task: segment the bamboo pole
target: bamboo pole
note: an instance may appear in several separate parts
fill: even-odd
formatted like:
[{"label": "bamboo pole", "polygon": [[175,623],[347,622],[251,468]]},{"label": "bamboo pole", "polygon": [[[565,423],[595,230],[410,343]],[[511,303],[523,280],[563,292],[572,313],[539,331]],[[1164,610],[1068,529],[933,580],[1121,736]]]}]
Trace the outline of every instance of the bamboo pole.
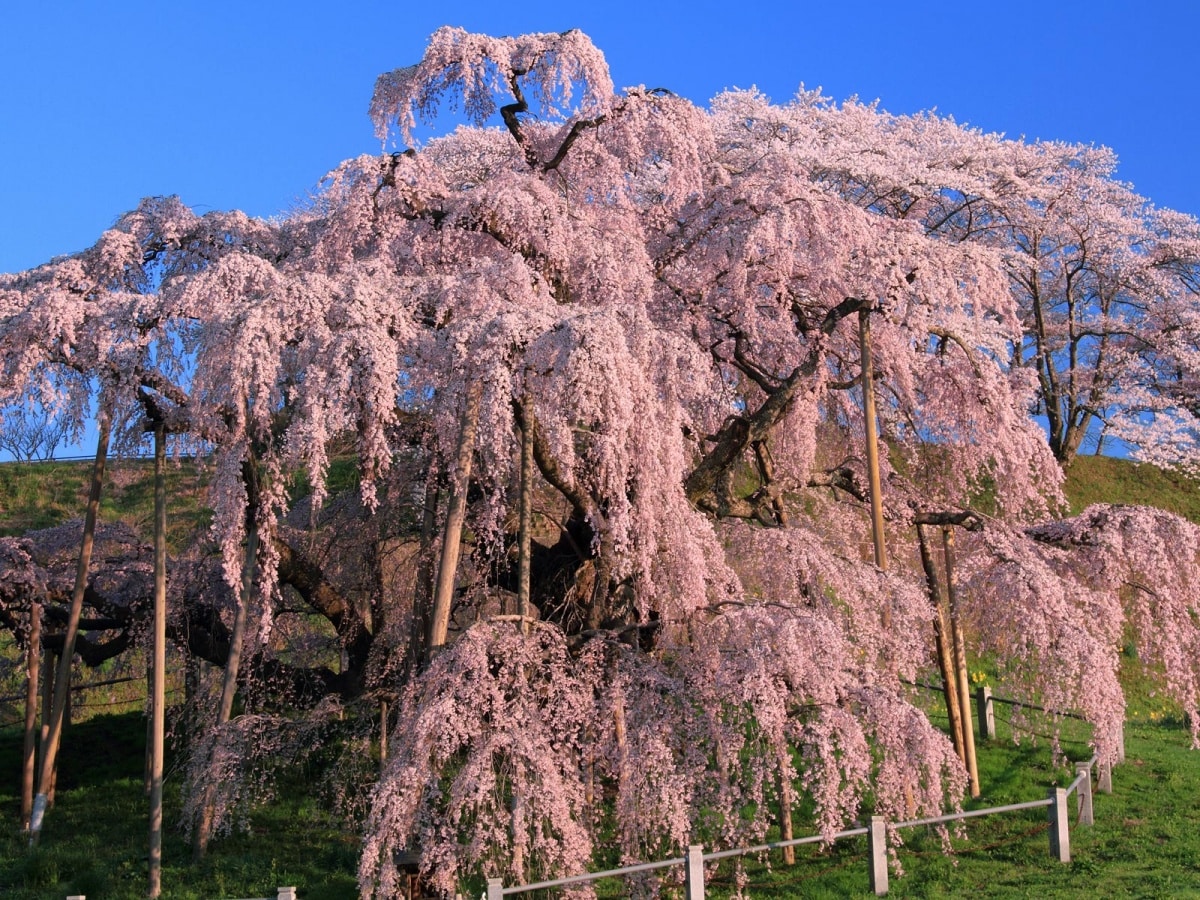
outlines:
[{"label": "bamboo pole", "polygon": [[961,714],[958,699],[957,680],[953,663],[949,619],[938,575],[925,533],[925,526],[918,525],[917,529],[920,554],[929,592],[935,611],[934,620],[937,658],[943,681],[943,691],[949,722],[949,727],[956,753],[966,766],[966,758],[963,744]]},{"label": "bamboo pole", "polygon": [[970,792],[972,799],[980,796],[981,788],[976,755],[972,721],[965,647],[956,589],[954,583],[954,537],[952,527],[943,527],[943,543],[945,562],[947,593],[960,708],[961,712],[960,724],[966,764],[970,780]]},{"label": "bamboo pole", "polygon": [[446,642],[457,570],[461,549],[461,538],[466,510],[466,503],[471,474],[476,434],[482,397],[482,384],[475,380],[467,388],[461,420],[457,461],[453,475],[432,607],[428,648],[429,659],[442,650]]},{"label": "bamboo pole", "polygon": [[23,833],[29,831],[32,811],[36,768],[36,753],[38,741],[37,718],[39,695],[39,666],[41,654],[41,632],[42,604],[35,599],[31,605],[31,623],[27,653],[27,683],[24,730],[22,782],[21,825]]},{"label": "bamboo pole", "polygon": [[524,426],[521,430],[521,452],[519,502],[519,545],[518,568],[517,613],[521,618],[520,627],[523,634],[529,634],[531,560],[532,540],[532,506],[534,455],[533,441],[532,414],[530,399],[526,396],[522,402]]},{"label": "bamboo pole", "polygon": [[54,689],[54,695],[44,753],[39,772],[38,787],[31,814],[30,845],[37,845],[53,779],[57,756],[69,699],[71,668],[91,558],[112,422],[112,413],[108,402],[102,400],[98,417],[98,436],[74,587]]},{"label": "bamboo pole", "polygon": [[875,564],[881,569],[887,569],[878,442],[878,430],[873,383],[873,366],[871,352],[869,309],[859,309],[859,330],[861,361],[861,375],[866,435],[866,452],[872,523],[872,535]]},{"label": "bamboo pole", "polygon": [[154,433],[155,450],[154,495],[155,520],[154,529],[154,593],[152,687],[151,710],[149,844],[149,880],[148,897],[153,900],[161,895],[165,710],[166,585],[166,519],[165,452],[166,437],[164,423],[156,422]]}]

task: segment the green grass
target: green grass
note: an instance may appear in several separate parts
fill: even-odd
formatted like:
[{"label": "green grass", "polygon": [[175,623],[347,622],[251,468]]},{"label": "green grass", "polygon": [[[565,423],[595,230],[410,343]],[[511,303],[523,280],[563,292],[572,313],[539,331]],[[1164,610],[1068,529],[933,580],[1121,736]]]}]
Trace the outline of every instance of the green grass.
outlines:
[{"label": "green grass", "polygon": [[[39,846],[31,851],[18,829],[19,797],[15,790],[20,748],[19,728],[0,731],[0,771],[12,773],[0,787],[3,828],[0,834],[0,895],[11,900],[61,900],[65,895],[83,893],[91,900],[144,898],[147,886],[147,799],[143,780],[145,721],[140,713],[97,717],[71,728],[64,737],[56,806],[48,812]],[[355,881],[357,839],[331,821],[319,804],[300,790],[284,792],[278,802],[252,816],[249,831],[214,840],[207,859],[193,866],[189,844],[171,824],[179,819],[179,778],[168,776],[165,794],[167,829],[164,840],[163,896],[183,900],[273,896],[278,885],[301,885],[304,900],[346,900],[357,896]]]},{"label": "green grass", "polygon": [[1091,504],[1106,503],[1153,506],[1173,512],[1194,522],[1200,523],[1200,483],[1179,473],[1159,469],[1152,466],[1104,456],[1079,456],[1068,470],[1065,487],[1072,514],[1078,513]]},{"label": "green grass", "polygon": [[[19,535],[31,530],[52,527],[84,515],[92,466],[89,462],[0,463],[0,536]],[[105,522],[124,521],[144,537],[151,533],[153,518],[153,462],[146,460],[117,460],[109,462],[101,497],[100,519]],[[190,460],[177,463],[169,462],[166,475],[168,504],[168,542],[172,550],[182,549],[194,533],[208,526],[212,513],[202,505],[207,474]]]},{"label": "green grass", "polygon": [[[906,829],[898,856],[905,874],[891,876],[890,896],[920,898],[985,897],[1200,897],[1200,766],[1181,720],[1171,715],[1131,723],[1127,728],[1127,762],[1113,771],[1114,794],[1095,796],[1095,827],[1072,826],[1072,863],[1064,865],[1050,859],[1044,809],[970,819],[953,842],[956,854],[946,857],[934,829]],[[0,786],[0,896],[17,900],[59,900],[72,893],[115,900],[145,896],[146,799],[142,778],[145,725],[140,714],[96,717],[69,730],[64,745],[57,806],[48,814],[40,847],[30,852],[17,828],[19,729],[0,730],[0,770],[14,774]],[[177,831],[169,829],[164,846],[164,896],[184,900],[270,896],[277,885],[296,884],[305,900],[354,898],[357,837],[334,822],[319,802],[302,791],[298,787],[252,817],[249,831],[217,839],[204,863],[192,866],[189,847]],[[784,866],[779,854],[747,860],[746,875],[750,896],[778,898],[869,897],[865,839],[839,841],[830,848],[800,847],[795,866]],[[1074,775],[1070,767],[1054,767],[1046,740],[1013,745],[1001,714],[999,738],[979,746],[983,796],[968,809],[1042,798],[1050,785],[1066,785]],[[708,897],[728,897],[734,884],[733,866],[727,863],[709,873]],[[1069,724],[1064,735],[1069,756],[1086,756],[1084,726]],[[178,778],[169,776],[166,795],[168,825],[178,817]],[[626,885],[611,879],[600,885],[600,897],[627,896]],[[809,831],[797,820],[798,836]]]},{"label": "green grass", "polygon": [[[1041,809],[967,819],[960,835],[953,836],[954,855],[943,854],[940,835],[932,828],[904,829],[898,856],[904,875],[891,874],[889,896],[902,898],[1015,897],[1200,897],[1200,763],[1180,719],[1127,725],[1127,762],[1114,770],[1112,795],[1095,792],[1095,826],[1071,825],[1072,863],[1062,865],[1049,856],[1046,811]],[[757,863],[748,867],[750,895],[776,898],[869,897],[866,839],[842,840],[826,851],[799,847],[795,867],[785,866],[778,852],[772,855],[770,868]],[[1013,744],[1003,724],[999,738],[978,747],[983,795],[965,806],[975,809],[1043,798],[1051,785],[1066,786],[1075,775],[1069,767],[1052,767],[1047,742]],[[1087,752],[1082,744],[1066,744],[1067,754],[1082,758]],[[710,879],[710,885],[732,884],[731,870]]]},{"label": "green grass", "polygon": [[[953,841],[955,855],[943,854],[940,837],[931,829],[907,829],[897,855],[905,874],[891,877],[890,897],[1200,897],[1200,756],[1188,749],[1188,735],[1176,711],[1154,696],[1135,659],[1128,659],[1123,677],[1129,690],[1128,762],[1114,771],[1114,794],[1095,796],[1096,826],[1071,828],[1073,862],[1064,866],[1049,858],[1044,810],[970,819]],[[64,739],[58,802],[48,815],[40,848],[30,851],[18,829],[20,728],[0,728],[0,772],[11,773],[0,785],[0,896],[17,900],[58,900],[81,892],[93,900],[143,897],[146,889],[146,799],[142,777],[145,723],[140,713],[97,716],[72,727]],[[205,861],[193,866],[189,847],[173,825],[179,817],[179,776],[169,773],[166,794],[168,831],[164,849],[164,897],[191,900],[272,895],[276,885],[297,884],[305,900],[354,898],[358,837],[332,820],[319,801],[305,793],[301,779],[275,803],[251,817],[249,831],[215,840]],[[796,866],[784,866],[778,853],[745,861],[749,894],[776,898],[869,897],[865,839],[851,839],[826,848],[798,847]],[[1121,460],[1080,456],[1068,474],[1067,491],[1074,513],[1095,502],[1155,504],[1200,522],[1200,486],[1180,476]],[[83,513],[88,463],[49,463],[36,465],[0,464],[0,535],[51,526]],[[1044,797],[1049,784],[1067,784],[1073,772],[1053,766],[1047,740],[1014,746],[1001,724],[1001,738],[979,747],[984,796],[969,805],[976,808]],[[153,508],[148,462],[123,460],[110,467],[101,517],[126,521],[145,534]],[[177,545],[206,522],[202,475],[187,463],[170,470],[173,538]],[[732,864],[710,872],[708,896],[728,897],[735,881]],[[340,460],[332,474],[336,489],[354,486],[353,466]],[[599,885],[601,897],[626,897],[629,888],[615,879]],[[1068,753],[1087,755],[1084,744],[1065,743]],[[1067,728],[1067,741],[1087,738]],[[797,835],[809,832],[798,818]]]}]

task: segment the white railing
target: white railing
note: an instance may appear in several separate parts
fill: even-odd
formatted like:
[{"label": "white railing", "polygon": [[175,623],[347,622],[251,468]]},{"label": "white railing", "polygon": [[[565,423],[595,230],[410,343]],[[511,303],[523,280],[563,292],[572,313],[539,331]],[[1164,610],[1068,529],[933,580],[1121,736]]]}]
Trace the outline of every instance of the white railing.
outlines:
[{"label": "white railing", "polygon": [[[689,845],[686,856],[526,884],[505,886],[500,878],[488,879],[486,892],[480,900],[496,900],[541,889],[566,886],[659,869],[684,866],[684,900],[701,900],[705,897],[704,864],[727,858],[865,835],[868,839],[870,888],[878,897],[888,893],[886,830],[944,824],[969,818],[1047,807],[1048,813],[1048,844],[1051,857],[1063,863],[1071,862],[1068,798],[1075,793],[1078,825],[1094,825],[1092,778],[1094,769],[1098,769],[1098,787],[1103,792],[1112,793],[1111,766],[1097,764],[1097,756],[1076,765],[1076,778],[1065,788],[1051,788],[1046,798],[1005,805],[945,814],[940,816],[890,823],[882,817],[872,815],[867,824],[836,833],[830,838],[816,835],[740,848],[705,853],[701,844]],[[985,737],[996,737],[992,703],[1003,702],[1032,707],[992,696],[988,688],[980,688],[977,695],[980,733]],[[1118,758],[1124,759],[1123,748]]]},{"label": "white railing", "polygon": [[[273,897],[259,898],[243,898],[243,900],[298,900],[297,893],[297,888],[293,886],[277,887],[276,893]],[[65,900],[86,900],[86,895],[70,895]]]}]

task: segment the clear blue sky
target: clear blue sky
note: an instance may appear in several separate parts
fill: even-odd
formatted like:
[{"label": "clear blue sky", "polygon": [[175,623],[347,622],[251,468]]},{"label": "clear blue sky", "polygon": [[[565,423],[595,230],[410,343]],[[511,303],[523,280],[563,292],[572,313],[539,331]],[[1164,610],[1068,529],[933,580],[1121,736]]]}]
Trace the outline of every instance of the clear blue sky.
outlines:
[{"label": "clear blue sky", "polygon": [[802,82],[840,99],[856,94],[896,113],[932,108],[989,131],[1109,145],[1121,156],[1120,175],[1158,204],[1200,215],[1200,180],[1194,170],[1200,126],[1195,40],[1200,32],[1200,2],[1052,2],[949,2],[678,2],[671,0],[494,3],[328,2],[69,2],[11,0],[0,12],[0,269],[14,271],[89,245],[118,215],[146,195],[176,193],[196,209],[238,208],[259,216],[284,211],[342,158],[380,149],[365,112],[376,75],[419,59],[428,35],[442,23],[500,35],[581,27],[606,52],[616,84],[666,87],[701,104],[723,88],[757,86],[778,101],[787,100]]}]

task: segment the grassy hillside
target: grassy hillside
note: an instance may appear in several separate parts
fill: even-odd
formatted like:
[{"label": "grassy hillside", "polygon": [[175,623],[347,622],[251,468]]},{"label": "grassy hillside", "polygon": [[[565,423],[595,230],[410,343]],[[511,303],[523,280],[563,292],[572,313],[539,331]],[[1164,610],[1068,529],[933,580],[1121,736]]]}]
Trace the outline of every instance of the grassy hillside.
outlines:
[{"label": "grassy hillside", "polygon": [[[1127,731],[1128,762],[1114,771],[1114,794],[1095,796],[1096,826],[1071,828],[1073,861],[1066,866],[1050,860],[1043,809],[970,820],[953,841],[955,856],[944,856],[939,835],[931,829],[908,829],[898,855],[905,874],[891,877],[892,897],[1200,897],[1200,768],[1180,719],[1142,716]],[[30,852],[17,829],[19,728],[0,728],[0,771],[12,774],[0,782],[0,896],[14,900],[61,900],[67,894],[85,893],[90,900],[131,900],[144,896],[146,880],[146,800],[142,778],[145,725],[139,713],[95,718],[72,729],[65,741],[58,804],[49,815],[40,848]],[[193,865],[183,835],[169,831],[165,847],[164,896],[181,900],[269,896],[278,885],[298,885],[303,900],[349,900],[355,896],[356,835],[333,822],[320,802],[297,789],[252,817],[247,830],[215,841],[206,861]],[[751,896],[783,899],[869,897],[865,840],[837,842],[831,849],[799,848],[795,867],[786,867],[778,856],[747,858],[745,874]],[[973,808],[1042,798],[1049,784],[1069,782],[1071,770],[1053,766],[1046,740],[1010,742],[1002,720],[1000,738],[979,747],[984,795]],[[709,874],[709,897],[729,897],[735,878],[733,866],[725,864]],[[600,898],[628,897],[628,886],[612,879],[600,885]],[[168,822],[172,821],[179,802],[177,775],[168,775]],[[1067,753],[1083,756],[1082,734],[1067,734]]]},{"label": "grassy hillside", "polygon": [[[21,534],[30,530],[52,527],[70,519],[82,517],[85,509],[92,463],[79,462],[13,463],[0,463],[0,536]],[[151,533],[153,518],[153,464],[149,460],[112,460],[107,467],[100,512],[102,521],[124,521],[146,536]],[[207,527],[211,515],[203,505],[206,472],[193,461],[168,463],[167,477],[168,509],[168,540],[173,548],[181,548],[197,529]]]},{"label": "grassy hillside", "polygon": [[[937,833],[923,829],[905,832],[899,858],[906,874],[891,879],[892,897],[1074,897],[1104,895],[1140,897],[1200,896],[1200,766],[1178,712],[1153,696],[1131,661],[1127,763],[1114,772],[1114,794],[1096,796],[1096,827],[1072,829],[1073,863],[1064,866],[1049,860],[1043,810],[972,820],[953,840],[956,856],[945,856]],[[0,802],[0,896],[17,900],[60,900],[69,893],[120,900],[144,897],[146,878],[146,799],[142,777],[146,724],[140,712],[97,716],[72,727],[65,737],[57,807],[49,814],[41,846],[31,852],[18,832],[20,728],[10,716],[0,726]],[[298,885],[304,900],[348,900],[356,895],[357,834],[333,820],[321,801],[304,790],[307,773],[297,771],[295,789],[251,818],[246,831],[216,840],[206,861],[192,865],[185,837],[172,829],[165,845],[164,896],[186,900],[270,896],[277,885]],[[784,866],[778,857],[748,859],[745,875],[751,897],[869,897],[864,841],[843,841],[826,850],[802,847],[795,867]],[[1200,522],[1200,486],[1185,478],[1121,460],[1083,456],[1068,474],[1067,489],[1073,513],[1096,501],[1157,505]],[[34,465],[0,465],[0,534],[19,533],[81,515],[89,466],[78,462]],[[980,748],[984,806],[1043,797],[1048,784],[1070,781],[1070,770],[1053,766],[1046,739],[1016,744],[1002,736]],[[148,463],[136,460],[111,466],[102,516],[126,521],[146,533],[153,507]],[[208,520],[202,505],[203,472],[186,463],[171,469],[172,538],[178,544]],[[729,897],[737,876],[726,863],[710,874],[709,897]],[[168,825],[178,819],[180,776],[171,771],[166,792]],[[600,885],[600,897],[627,897],[628,886],[616,881]],[[1067,733],[1066,751],[1083,756],[1085,733]]]},{"label": "grassy hillside", "polygon": [[[1100,502],[1157,506],[1200,523],[1200,483],[1183,475],[1111,457],[1080,456],[1067,473],[1065,488],[1072,514],[1081,511],[1089,505]],[[0,537],[52,526],[83,514],[91,463],[80,462],[0,463]],[[102,519],[125,521],[148,535],[153,513],[152,464],[141,460],[113,460],[108,467],[101,509]],[[168,464],[168,490],[171,540],[178,546],[189,533],[208,524],[209,512],[202,506],[207,472],[200,464],[188,460]],[[357,484],[353,461],[345,458],[332,461],[329,486],[332,494]],[[297,479],[296,493],[303,493],[306,486],[302,477]]]},{"label": "grassy hillside", "polygon": [[1065,489],[1073,515],[1096,503],[1106,503],[1153,506],[1173,512],[1200,524],[1200,483],[1177,472],[1165,471],[1149,465],[1139,464],[1126,460],[1100,456],[1082,456],[1077,458],[1067,473]]}]

